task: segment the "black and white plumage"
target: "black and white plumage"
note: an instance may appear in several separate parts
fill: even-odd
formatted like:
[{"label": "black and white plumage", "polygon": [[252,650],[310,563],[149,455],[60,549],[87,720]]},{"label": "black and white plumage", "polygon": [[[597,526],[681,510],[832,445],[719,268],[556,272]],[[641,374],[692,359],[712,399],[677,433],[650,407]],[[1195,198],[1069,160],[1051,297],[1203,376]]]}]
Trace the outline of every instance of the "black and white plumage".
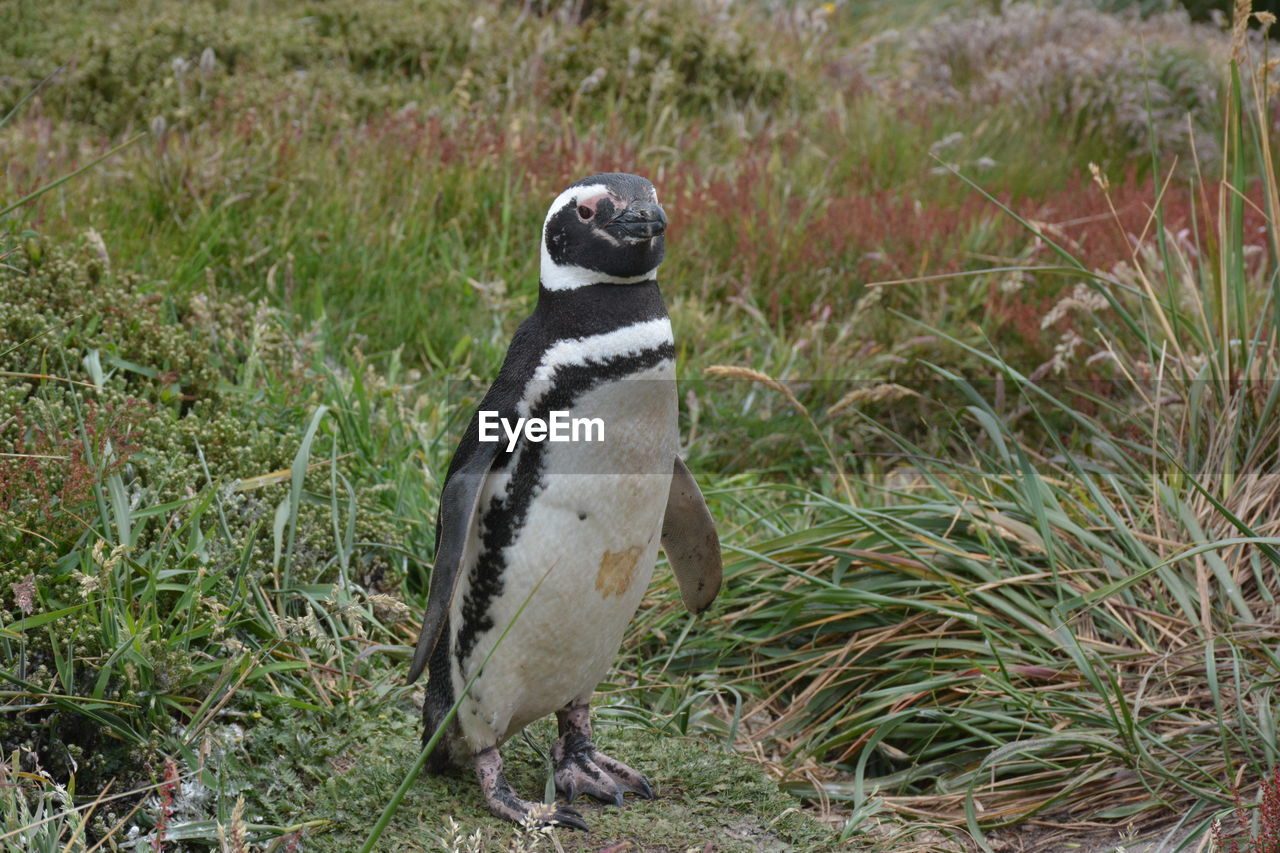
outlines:
[{"label": "black and white plumage", "polygon": [[[650,182],[634,175],[606,173],[575,182],[552,203],[543,227],[538,307],[517,329],[498,376],[468,426],[448,470],[437,521],[437,546],[424,624],[410,671],[410,682],[429,669],[424,721],[429,738],[474,677],[427,768],[433,772],[472,763],[490,810],[518,822],[538,806],[516,796],[503,776],[498,746],[525,726],[555,711],[561,736],[553,748],[556,788],[571,802],[580,792],[621,806],[625,790],[650,798],[654,794],[642,774],[594,749],[587,702],[613,659],[650,580],[660,542],[675,572],[686,607],[698,613],[713,601],[721,582],[720,543],[701,493],[678,454],[673,332],[655,278],[665,250],[666,218]],[[604,421],[604,442],[572,443],[480,441],[480,410],[511,420],[559,411]],[[535,814],[545,822],[586,829],[579,813],[567,805]]]}]

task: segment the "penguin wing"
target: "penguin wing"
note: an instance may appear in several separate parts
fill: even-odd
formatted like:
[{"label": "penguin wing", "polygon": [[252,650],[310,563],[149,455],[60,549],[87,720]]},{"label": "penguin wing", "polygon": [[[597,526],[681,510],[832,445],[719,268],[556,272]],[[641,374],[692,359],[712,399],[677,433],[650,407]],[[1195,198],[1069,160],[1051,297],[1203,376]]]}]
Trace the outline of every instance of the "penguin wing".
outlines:
[{"label": "penguin wing", "polygon": [[699,613],[711,604],[720,589],[722,578],[722,563],[719,541],[713,520],[697,483],[679,456],[674,459],[673,476],[662,528],[661,542],[680,587],[682,600],[690,612]]},{"label": "penguin wing", "polygon": [[539,325],[530,317],[517,329],[499,375],[482,400],[465,433],[450,464],[442,492],[436,524],[436,549],[423,624],[408,675],[408,683],[415,682],[426,666],[443,630],[457,585],[467,542],[475,520],[484,486],[494,462],[503,451],[499,441],[481,441],[479,435],[479,411],[492,410],[505,420],[514,418],[518,401],[536,366],[544,345]]},{"label": "penguin wing", "polygon": [[408,676],[408,683],[417,681],[440,637],[460,574],[459,570],[470,530],[473,525],[485,481],[499,448],[499,442],[477,442],[463,462],[451,472],[442,491],[437,524],[437,549],[431,575],[426,612]]}]

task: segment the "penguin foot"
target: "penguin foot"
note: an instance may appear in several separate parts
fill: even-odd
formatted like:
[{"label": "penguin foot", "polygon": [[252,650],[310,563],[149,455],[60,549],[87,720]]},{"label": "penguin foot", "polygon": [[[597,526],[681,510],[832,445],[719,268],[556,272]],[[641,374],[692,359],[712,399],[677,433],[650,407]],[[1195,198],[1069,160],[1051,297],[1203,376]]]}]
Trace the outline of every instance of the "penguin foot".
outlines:
[{"label": "penguin foot", "polygon": [[474,759],[476,771],[487,806],[494,815],[512,822],[522,824],[531,819],[538,826],[561,826],[585,831],[589,828],[578,811],[568,806],[550,805],[523,800],[517,796],[505,778],[502,760],[497,747],[490,747],[477,754]]},{"label": "penguin foot", "polygon": [[651,800],[654,796],[652,788],[642,774],[596,749],[589,737],[578,731],[570,731],[560,737],[552,747],[552,757],[556,765],[554,778],[557,791],[571,803],[581,794],[586,794],[602,802],[623,806],[625,792],[630,792]]}]

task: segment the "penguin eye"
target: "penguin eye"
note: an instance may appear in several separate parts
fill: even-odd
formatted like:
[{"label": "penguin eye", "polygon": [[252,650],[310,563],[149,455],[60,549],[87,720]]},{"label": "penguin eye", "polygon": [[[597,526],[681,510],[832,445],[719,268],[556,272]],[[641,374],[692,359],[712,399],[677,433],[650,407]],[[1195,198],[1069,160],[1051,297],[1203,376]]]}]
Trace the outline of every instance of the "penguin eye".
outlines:
[{"label": "penguin eye", "polygon": [[586,205],[579,205],[577,211],[583,221],[590,220],[594,214],[594,210]]}]

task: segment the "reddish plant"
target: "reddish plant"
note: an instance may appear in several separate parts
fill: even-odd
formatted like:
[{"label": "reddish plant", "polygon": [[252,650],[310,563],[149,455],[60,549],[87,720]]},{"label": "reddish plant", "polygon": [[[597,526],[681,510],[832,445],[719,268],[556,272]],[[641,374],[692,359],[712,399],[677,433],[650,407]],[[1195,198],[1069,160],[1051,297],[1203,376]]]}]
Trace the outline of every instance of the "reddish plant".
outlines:
[{"label": "reddish plant", "polygon": [[1280,853],[1280,764],[1272,770],[1271,778],[1262,780],[1260,788],[1260,803],[1258,809],[1258,829],[1255,835],[1250,828],[1250,817],[1240,801],[1239,791],[1235,792],[1237,805],[1233,812],[1238,834],[1228,834],[1220,820],[1214,824],[1213,837],[1217,853]]},{"label": "reddish plant", "polygon": [[[1156,190],[1150,177],[1139,177],[1132,170],[1112,184],[1106,194],[1086,175],[1072,180],[1061,190],[1048,196],[1035,209],[1033,218],[1052,223],[1060,233],[1051,236],[1064,239],[1069,249],[1089,268],[1105,269],[1132,258],[1134,245],[1140,239],[1149,244],[1156,239],[1157,222],[1153,215],[1156,199]],[[1173,238],[1204,253],[1215,252],[1220,201],[1216,186],[1201,186],[1176,179],[1168,183],[1159,199],[1161,222]],[[1262,185],[1255,181],[1245,193],[1243,233],[1247,244],[1266,245],[1265,197]]]},{"label": "reddish plant", "polygon": [[83,410],[83,437],[74,426],[55,432],[43,426],[29,423],[20,410],[13,425],[10,455],[0,459],[0,513],[47,519],[65,510],[77,507],[92,497],[92,485],[119,471],[138,448],[134,429],[146,417],[147,404],[131,398],[121,406],[87,401]]},{"label": "reddish plant", "polygon": [[172,758],[166,758],[165,765],[164,780],[159,792],[160,800],[160,809],[156,819],[155,834],[152,843],[152,850],[157,851],[163,851],[164,847],[165,834],[174,811],[174,801],[179,779],[178,768]]}]

